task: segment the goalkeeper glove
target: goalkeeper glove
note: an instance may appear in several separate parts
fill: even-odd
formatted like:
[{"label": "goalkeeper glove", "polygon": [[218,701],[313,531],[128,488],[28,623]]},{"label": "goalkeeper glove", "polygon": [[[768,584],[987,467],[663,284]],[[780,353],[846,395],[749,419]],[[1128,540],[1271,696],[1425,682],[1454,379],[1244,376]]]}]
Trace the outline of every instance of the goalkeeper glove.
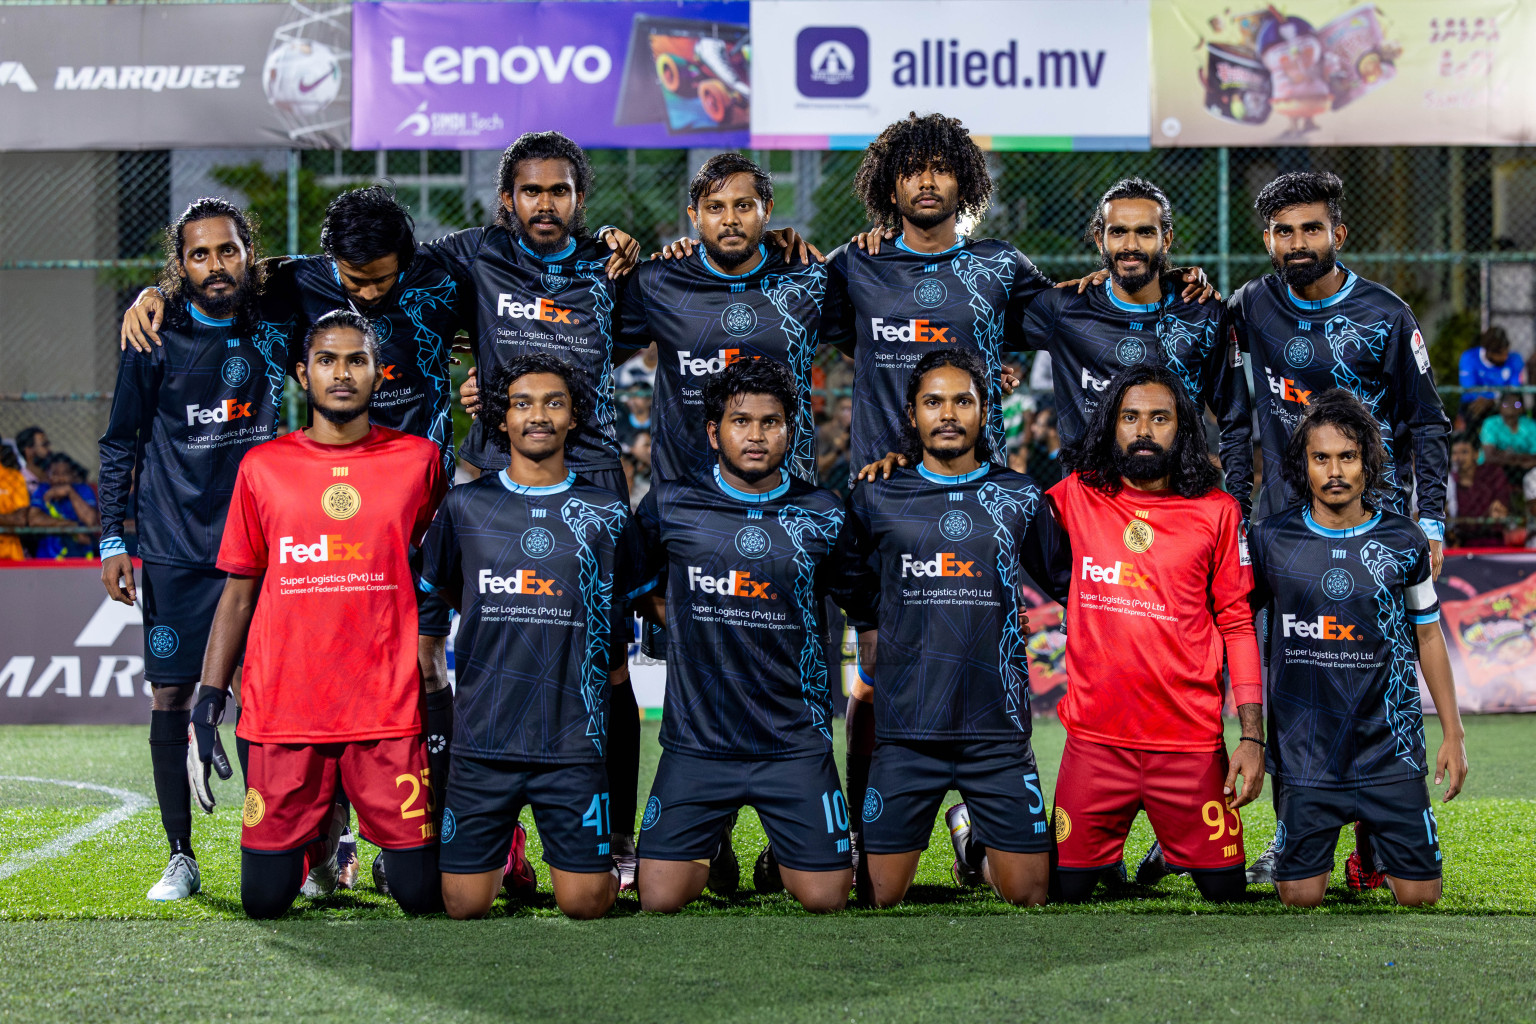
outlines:
[{"label": "goalkeeper glove", "polygon": [[210,768],[222,779],[227,781],[233,774],[222,744],[217,728],[223,717],[227,696],[227,691],[204,685],[199,688],[198,699],[193,709],[188,731],[187,769],[193,797],[206,813],[213,813],[216,803],[210,784]]}]

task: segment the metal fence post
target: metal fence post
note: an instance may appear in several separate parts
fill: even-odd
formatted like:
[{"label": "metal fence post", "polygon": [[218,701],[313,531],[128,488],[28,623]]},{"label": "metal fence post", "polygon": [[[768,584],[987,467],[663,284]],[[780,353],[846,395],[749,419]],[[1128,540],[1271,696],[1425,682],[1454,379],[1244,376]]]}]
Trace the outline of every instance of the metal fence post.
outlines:
[{"label": "metal fence post", "polygon": [[1217,206],[1217,245],[1218,249],[1217,272],[1217,289],[1224,296],[1230,295],[1230,198],[1229,149],[1225,146],[1217,148],[1217,181],[1218,185]]},{"label": "metal fence post", "polygon": [[286,223],[287,254],[296,255],[300,253],[299,230],[299,180],[300,158],[299,151],[290,149],[287,154],[287,174]]}]

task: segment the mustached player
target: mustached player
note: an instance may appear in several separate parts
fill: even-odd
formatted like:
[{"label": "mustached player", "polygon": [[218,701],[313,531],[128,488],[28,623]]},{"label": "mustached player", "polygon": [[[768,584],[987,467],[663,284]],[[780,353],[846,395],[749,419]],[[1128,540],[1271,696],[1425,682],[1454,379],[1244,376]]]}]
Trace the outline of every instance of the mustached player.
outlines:
[{"label": "mustached player", "polygon": [[552,356],[537,354],[513,358],[490,375],[481,411],[484,422],[500,425],[491,441],[508,448],[509,467],[451,491],[426,535],[422,587],[442,593],[463,615],[456,642],[458,729],[445,800],[440,855],[446,910],[455,919],[484,916],[502,885],[507,850],[522,807],[531,803],[559,908],[571,918],[596,918],[610,910],[620,883],[609,848],[610,794],[605,765],[610,667],[626,658],[629,633],[628,605],[639,570],[638,538],[627,506],[618,496],[578,476],[564,461],[565,448],[592,409],[573,368]]},{"label": "mustached player", "polygon": [[249,917],[271,918],[287,912],[311,868],[325,863],[331,887],[336,877],[335,790],[341,784],[358,812],[361,834],[384,850],[391,894],[409,914],[441,909],[433,787],[422,731],[422,684],[417,664],[418,620],[410,558],[445,490],[439,448],[428,440],[369,424],[366,408],[379,379],[378,344],[366,319],[347,310],[321,317],[307,334],[297,375],[316,414],[315,425],[254,449],[242,461],[217,564],[230,575],[216,612],[193,719],[195,762],[191,781],[200,794],[207,790],[208,764],[238,651],[246,650],[239,735],[249,743],[242,838],[241,901]]},{"label": "mustached player", "polygon": [[798,404],[796,383],[783,365],[767,358],[737,362],[708,380],[704,393],[707,436],[719,459],[710,479],[658,482],[643,500],[637,513],[652,571],[662,586],[642,601],[646,615],[666,625],[668,675],[661,740],[664,751],[640,827],[638,888],[643,909],[674,912],[701,894],[724,827],[741,806],[755,806],[777,856],[784,886],[807,910],[826,913],[845,906],[852,878],[847,811],[832,754],[831,713],[822,640],[823,598],[846,587],[851,573],[837,549],[845,514],[836,495],[796,479],[784,469]]},{"label": "mustached player", "polygon": [[[171,852],[165,873],[146,895],[153,900],[180,900],[200,890],[200,874],[191,843],[191,792],[186,768],[189,720],[208,635],[226,576],[214,566],[241,457],[254,446],[272,438],[287,362],[287,326],[266,323],[259,296],[255,240],[245,214],[223,199],[205,198],[191,204],[166,233],[167,265],[176,269],[161,285],[170,297],[170,316],[162,331],[162,346],[149,353],[129,351],[121,361],[107,430],[101,439],[102,580],[111,598],[131,606],[137,597],[133,568],[121,535],[131,493],[137,481],[137,520],[143,569],[145,672],[153,697],[150,740],[155,790]],[[220,773],[228,778],[229,768],[221,753]]]},{"label": "mustached player", "polygon": [[[1070,475],[1047,492],[1070,539],[1073,559],[1068,611],[1067,691],[1057,709],[1068,736],[1057,781],[1054,816],[1061,898],[1075,902],[1089,897],[1103,869],[1120,865],[1124,842],[1136,813],[1145,808],[1168,868],[1189,871],[1206,899],[1231,901],[1244,894],[1242,822],[1237,810],[1258,795],[1263,779],[1260,665],[1248,600],[1253,581],[1241,543],[1241,510],[1235,498],[1217,489],[1218,472],[1209,461],[1199,413],[1172,370],[1144,364],[1115,377],[1082,437],[1063,452]],[[1242,738],[1229,761],[1224,745],[1221,714],[1224,659],[1242,723]]]},{"label": "mustached player", "polygon": [[1467,758],[1451,668],[1438,618],[1428,539],[1415,521],[1366,503],[1378,489],[1386,460],[1374,416],[1354,395],[1337,388],[1315,397],[1288,445],[1283,464],[1291,488],[1311,499],[1255,523],[1249,538],[1255,578],[1254,607],[1269,612],[1267,645],[1269,738],[1268,769],[1274,780],[1277,817],[1273,875],[1280,899],[1289,906],[1317,907],[1325,895],[1341,826],[1358,821],[1369,830],[1374,859],[1360,870],[1383,874],[1399,905],[1433,905],[1442,893],[1442,859],[1437,822],[1425,780],[1429,766],[1414,662],[1420,665],[1445,734],[1435,761],[1435,785],[1447,782],[1445,801],[1460,793],[1467,771]]},{"label": "mustached player", "polygon": [[987,370],[979,357],[963,349],[943,349],[924,355],[908,383],[909,456],[916,465],[857,488],[850,503],[850,549],[865,563],[859,590],[878,590],[878,644],[873,661],[862,666],[874,680],[877,741],[863,808],[863,849],[876,906],[899,903],[911,884],[945,793],[958,788],[964,800],[947,815],[957,851],[956,880],[988,882],[1008,902],[1034,906],[1047,900],[1051,839],[1044,796],[1031,744],[1027,654],[1021,623],[1021,570],[1055,588],[1056,599],[1066,601],[1070,554],[1038,487],[1026,476],[992,465],[983,433],[987,422]]}]

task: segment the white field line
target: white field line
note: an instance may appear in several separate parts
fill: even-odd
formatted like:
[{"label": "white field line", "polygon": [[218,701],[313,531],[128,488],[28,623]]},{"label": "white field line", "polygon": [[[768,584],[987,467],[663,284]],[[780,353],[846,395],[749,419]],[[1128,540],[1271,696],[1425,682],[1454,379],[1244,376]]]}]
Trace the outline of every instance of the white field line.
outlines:
[{"label": "white field line", "polygon": [[62,856],[77,845],[111,828],[136,813],[151,806],[153,801],[143,795],[125,790],[83,782],[25,776],[0,775],[0,781],[15,781],[55,785],[104,793],[121,801],[119,806],[83,825],[74,829],[35,849],[26,851],[0,863],[0,882],[38,863]]}]

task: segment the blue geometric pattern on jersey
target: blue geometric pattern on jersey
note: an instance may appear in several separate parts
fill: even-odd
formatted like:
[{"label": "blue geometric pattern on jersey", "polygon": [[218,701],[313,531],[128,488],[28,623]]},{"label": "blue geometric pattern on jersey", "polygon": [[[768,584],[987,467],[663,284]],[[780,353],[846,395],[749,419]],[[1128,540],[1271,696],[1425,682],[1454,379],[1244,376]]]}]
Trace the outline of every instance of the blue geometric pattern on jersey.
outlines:
[{"label": "blue geometric pattern on jersey", "polygon": [[[452,471],[455,462],[452,444],[451,389],[447,376],[449,339],[444,339],[427,324],[429,314],[436,310],[453,310],[458,285],[446,275],[437,286],[410,288],[401,294],[398,305],[415,326],[418,366],[429,385],[429,393],[434,397],[432,414],[427,437],[438,445],[443,455],[445,471]],[[381,319],[386,326],[389,320]]]},{"label": "blue geometric pattern on jersey", "polygon": [[[598,337],[612,338],[613,293],[606,274],[606,260],[600,261],[575,261],[574,273],[587,281],[589,293],[593,300],[592,315],[596,323]],[[616,437],[617,406],[613,400],[613,385],[612,344],[604,349],[605,354],[602,366],[589,368],[593,374],[593,379],[607,384],[606,392],[595,395],[594,424],[597,432],[612,443]]]},{"label": "blue geometric pattern on jersey", "polygon": [[[815,264],[798,271],[796,275],[765,275],[762,284],[763,294],[780,315],[780,327],[788,341],[788,365],[803,395],[810,394],[812,363],[818,340],[793,313],[793,303],[797,300],[810,302],[819,316],[825,289],[826,268],[824,264]],[[802,401],[798,412],[793,450],[789,454],[788,462],[792,470],[799,469],[807,482],[816,483],[814,419],[810,401]]]},{"label": "blue geometric pattern on jersey", "polygon": [[283,390],[286,376],[286,368],[276,353],[287,353],[289,324],[276,324],[261,320],[257,325],[252,343],[264,359],[266,376],[270,387],[273,408],[280,410]]},{"label": "blue geometric pattern on jersey", "polygon": [[1425,765],[1414,758],[1415,751],[1424,741],[1420,699],[1414,666],[1416,657],[1406,626],[1406,614],[1400,591],[1415,560],[1413,553],[1394,550],[1373,539],[1362,547],[1360,557],[1376,584],[1377,626],[1388,643],[1391,653],[1385,697],[1387,717],[1396,745],[1396,756],[1412,769],[1423,772]]},{"label": "blue geometric pattern on jersey", "polygon": [[[1001,372],[1001,354],[1004,331],[1004,309],[995,308],[983,293],[983,285],[990,279],[1000,283],[1005,293],[1013,280],[1017,266],[1010,254],[1004,252],[992,257],[981,256],[970,250],[963,250],[952,259],[951,268],[970,293],[970,307],[973,313],[973,334],[976,345],[986,360],[989,381],[998,380]],[[993,402],[989,413],[988,434],[994,452],[1004,452],[1005,436],[1001,403]]]},{"label": "blue geometric pattern on jersey", "polygon": [[[1029,693],[1027,683],[1027,646],[1018,624],[1019,578],[1019,561],[1018,552],[1008,526],[1009,516],[1018,516],[1027,521],[1032,520],[1040,504],[1040,492],[1035,488],[1009,488],[990,480],[978,489],[977,499],[995,523],[994,537],[997,541],[996,568],[999,580],[1013,606],[1005,617],[999,643],[999,666],[1005,694],[1005,714],[1023,732],[1027,727]],[[1018,666],[1026,666],[1022,674]]]},{"label": "blue geometric pattern on jersey", "polygon": [[1369,408],[1381,428],[1383,444],[1388,457],[1384,461],[1379,491],[1376,498],[1395,511],[1407,513],[1401,502],[1396,475],[1396,461],[1393,455],[1393,424],[1385,421],[1381,412],[1387,383],[1383,378],[1375,388],[1368,387],[1351,364],[1367,356],[1374,362],[1382,359],[1391,331],[1391,324],[1384,319],[1370,325],[1357,324],[1344,315],[1331,317],[1325,324],[1324,332],[1333,360],[1331,375],[1336,385],[1353,393]]},{"label": "blue geometric pattern on jersey", "polygon": [[790,505],[780,510],[777,517],[796,549],[795,603],[806,631],[799,661],[801,688],[806,706],[810,709],[814,726],[831,743],[831,736],[824,710],[829,705],[825,663],[821,644],[819,607],[815,592],[816,561],[806,550],[805,539],[812,536],[834,543],[842,528],[845,516],[841,510],[817,512]]},{"label": "blue geometric pattern on jersey", "polygon": [[[1156,334],[1163,347],[1167,367],[1181,378],[1189,395],[1198,401],[1201,394],[1201,373],[1215,342],[1216,322],[1210,319],[1192,324],[1171,313],[1164,313],[1156,323]],[[1192,357],[1188,362],[1180,356],[1181,349]]]},{"label": "blue geometric pattern on jersey", "polygon": [[610,639],[610,606],[613,580],[604,578],[599,558],[592,545],[594,533],[605,533],[610,540],[616,540],[628,515],[628,508],[622,504],[594,505],[572,497],[561,506],[561,518],[570,529],[578,547],[580,588],[587,619],[586,640],[581,667],[581,692],[588,714],[587,735],[601,755],[605,752],[606,722],[601,706],[604,686],[608,685],[607,673],[602,664]]}]

